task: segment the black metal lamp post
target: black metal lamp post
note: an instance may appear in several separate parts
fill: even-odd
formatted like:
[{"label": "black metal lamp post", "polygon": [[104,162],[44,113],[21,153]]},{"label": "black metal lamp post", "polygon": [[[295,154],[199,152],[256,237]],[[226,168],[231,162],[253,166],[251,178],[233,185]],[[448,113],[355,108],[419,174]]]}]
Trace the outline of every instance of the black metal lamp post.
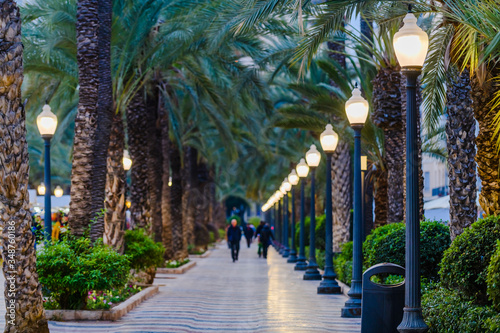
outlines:
[{"label": "black metal lamp post", "polygon": [[46,243],[50,243],[52,230],[51,209],[51,183],[50,150],[50,142],[57,128],[57,117],[51,110],[50,106],[47,104],[43,106],[43,110],[37,118],[37,126],[41,135],[45,142],[45,156],[44,177],[45,189],[44,193],[45,199],[44,209],[45,213],[44,221],[45,227],[44,225]]},{"label": "black metal lamp post", "polygon": [[336,276],[333,265],[333,228],[332,199],[332,177],[331,172],[332,156],[338,143],[338,135],[333,130],[332,125],[328,124],[325,130],[321,135],[320,139],[322,147],[327,157],[326,164],[326,191],[325,195],[326,201],[325,237],[325,270],[323,276],[323,280],[317,288],[317,294],[341,294],[341,289],[336,280]]},{"label": "black metal lamp post", "polygon": [[297,263],[297,254],[295,240],[295,231],[296,227],[295,222],[295,190],[294,186],[298,185],[299,178],[295,170],[292,170],[288,177],[288,180],[291,186],[291,195],[292,207],[291,212],[292,210],[291,219],[291,243],[290,256],[287,261],[289,263]]},{"label": "black metal lamp post", "polygon": [[310,224],[310,231],[309,260],[307,268],[303,278],[305,280],[320,280],[322,279],[321,275],[318,270],[318,266],[316,261],[315,246],[315,173],[316,169],[320,162],[321,156],[317,150],[315,145],[313,144],[310,149],[306,154],[306,161],[310,168],[311,172],[311,201]]},{"label": "black metal lamp post", "polygon": [[362,212],[361,165],[361,131],[368,115],[369,107],[368,102],[361,96],[361,92],[356,86],[352,93],[352,97],[346,102],[346,113],[352,128],[354,129],[354,214],[353,237],[353,266],[351,288],[348,294],[349,297],[341,311],[341,317],[361,317],[362,279],[362,237],[363,233]]},{"label": "black metal lamp post", "polygon": [[417,24],[417,19],[411,12],[411,6],[409,12],[404,19],[404,25],[395,35],[393,40],[395,52],[403,73],[407,79],[407,93],[406,142],[407,146],[406,175],[406,240],[405,305],[402,323],[398,326],[398,331],[402,333],[419,332],[427,332],[428,328],[422,316],[420,288],[420,221],[419,217],[418,152],[418,139],[417,122],[419,114],[416,104],[416,98],[417,80],[426,57],[429,43],[428,36]]},{"label": "black metal lamp post", "polygon": [[283,235],[283,242],[284,246],[283,255],[282,253],[283,258],[287,258],[290,256],[289,239],[289,212],[288,203],[289,205],[288,193],[291,189],[291,185],[288,180],[288,178],[285,178],[280,188],[280,190],[284,196],[284,212]]},{"label": "black metal lamp post", "polygon": [[309,172],[309,167],[303,158],[300,162],[296,168],[298,176],[301,178],[300,193],[300,230],[299,249],[299,253],[296,264],[293,270],[303,271],[307,269],[307,265],[305,253],[305,203],[304,199],[305,193],[305,182]]},{"label": "black metal lamp post", "polygon": [[281,199],[284,195],[279,191],[277,191],[278,201],[278,237],[277,235],[279,250],[279,254],[283,254],[284,247],[283,244],[283,227],[282,210],[282,206]]}]

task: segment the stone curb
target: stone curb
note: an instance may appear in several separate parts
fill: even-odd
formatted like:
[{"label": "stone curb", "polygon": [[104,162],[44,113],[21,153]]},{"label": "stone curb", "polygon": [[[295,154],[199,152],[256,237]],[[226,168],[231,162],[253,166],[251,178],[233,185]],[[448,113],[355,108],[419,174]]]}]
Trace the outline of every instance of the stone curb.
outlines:
[{"label": "stone curb", "polygon": [[203,253],[204,254],[198,255],[189,255],[189,258],[206,258],[210,256],[212,251],[208,250]]},{"label": "stone curb", "polygon": [[348,294],[349,290],[350,292],[350,287],[348,286],[339,280],[337,278],[336,280],[341,288],[342,293],[347,297],[349,297]]},{"label": "stone curb", "polygon": [[196,266],[196,262],[194,261],[190,261],[190,262],[180,267],[176,268],[157,268],[157,274],[183,274],[195,266]]},{"label": "stone curb", "polygon": [[119,319],[136,307],[141,303],[159,292],[159,286],[155,285],[151,285],[110,310],[98,310],[94,311],[88,310],[45,310],[45,315],[48,320],[57,321],[93,321],[97,320],[114,321]]}]

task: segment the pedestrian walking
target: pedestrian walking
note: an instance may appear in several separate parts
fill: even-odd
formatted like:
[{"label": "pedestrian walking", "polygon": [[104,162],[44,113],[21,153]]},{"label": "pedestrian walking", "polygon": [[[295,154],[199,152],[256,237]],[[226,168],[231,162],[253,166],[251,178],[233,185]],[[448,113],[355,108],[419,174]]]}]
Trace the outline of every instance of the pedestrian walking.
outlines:
[{"label": "pedestrian walking", "polygon": [[247,241],[247,246],[249,249],[254,235],[254,226],[249,224],[247,224],[245,232],[245,237]]},{"label": "pedestrian walking", "polygon": [[263,248],[263,256],[266,260],[267,258],[268,248],[271,244],[271,240],[275,240],[274,236],[270,227],[268,223],[265,223],[265,224],[260,234],[260,240],[262,244]]},{"label": "pedestrian walking", "polygon": [[258,244],[258,252],[259,259],[262,255],[262,252],[263,248],[262,243],[260,238],[260,234],[262,230],[265,225],[265,223],[264,221],[260,221],[260,223],[256,230],[255,235],[256,240],[257,238]]},{"label": "pedestrian walking", "polygon": [[237,224],[237,220],[233,219],[231,222],[231,226],[228,228],[227,233],[227,238],[231,248],[231,254],[233,261],[234,262],[238,260],[238,257],[240,245],[240,241],[242,236],[242,232],[240,228]]}]

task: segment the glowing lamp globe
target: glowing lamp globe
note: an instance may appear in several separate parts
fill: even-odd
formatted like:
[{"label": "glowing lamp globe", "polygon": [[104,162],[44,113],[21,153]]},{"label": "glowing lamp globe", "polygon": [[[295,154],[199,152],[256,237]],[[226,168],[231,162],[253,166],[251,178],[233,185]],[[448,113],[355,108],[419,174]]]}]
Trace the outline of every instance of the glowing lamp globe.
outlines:
[{"label": "glowing lamp globe", "polygon": [[346,102],[345,106],[347,117],[352,127],[353,126],[363,126],[365,123],[368,115],[369,109],[369,105],[367,101],[361,95],[361,91],[356,86],[352,92],[351,98]]},{"label": "glowing lamp globe", "polygon": [[56,130],[57,126],[57,117],[51,110],[51,108],[47,103],[43,108],[42,112],[38,115],[37,120],[37,126],[39,131],[42,138],[52,138]]},{"label": "glowing lamp globe", "polygon": [[332,153],[334,152],[336,148],[338,143],[338,138],[339,140],[337,133],[333,131],[333,128],[331,124],[327,124],[325,131],[321,134],[320,139],[321,144],[323,149],[326,153]]},{"label": "glowing lamp globe", "polygon": [[367,156],[361,156],[361,170],[363,171],[367,171]]},{"label": "glowing lamp globe", "polygon": [[310,149],[306,154],[306,160],[309,167],[316,167],[319,165],[321,158],[321,156],[319,152],[314,144],[313,143],[310,147]]},{"label": "glowing lamp globe", "polygon": [[291,190],[292,186],[288,180],[288,178],[285,178],[282,184],[282,185],[286,192],[289,192]]},{"label": "glowing lamp globe", "polygon": [[296,166],[296,170],[299,177],[302,178],[306,178],[308,175],[309,171],[309,167],[303,158],[299,161],[301,162]]},{"label": "glowing lamp globe", "polygon": [[45,195],[46,191],[46,187],[45,187],[44,183],[41,183],[37,188],[38,194],[42,196]]},{"label": "glowing lamp globe", "polygon": [[130,170],[132,165],[132,161],[129,154],[128,150],[124,150],[123,157],[123,166],[125,171],[126,171]]},{"label": "glowing lamp globe", "polygon": [[403,21],[404,23],[403,27],[394,35],[393,44],[398,62],[402,68],[409,68],[413,67],[420,68],[423,66],[427,53],[429,45],[429,39],[427,33],[420,28],[417,24],[417,19],[413,13],[408,13]]},{"label": "glowing lamp globe", "polygon": [[58,198],[63,196],[64,192],[62,188],[59,186],[57,186],[54,191],[54,193],[55,197],[59,197]]},{"label": "glowing lamp globe", "polygon": [[289,175],[288,178],[289,183],[293,186],[297,185],[299,181],[299,177],[294,169]]}]

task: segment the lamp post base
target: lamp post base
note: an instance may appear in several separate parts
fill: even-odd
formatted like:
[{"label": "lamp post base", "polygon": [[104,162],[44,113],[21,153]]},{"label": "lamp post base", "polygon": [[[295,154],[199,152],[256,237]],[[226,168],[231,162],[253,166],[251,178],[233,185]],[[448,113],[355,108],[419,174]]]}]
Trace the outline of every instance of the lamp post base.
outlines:
[{"label": "lamp post base", "polygon": [[290,257],[288,258],[287,263],[295,263],[297,262],[297,258],[296,251],[292,250],[290,253]]},{"label": "lamp post base", "polygon": [[304,280],[321,280],[322,278],[322,277],[320,273],[317,268],[317,265],[309,265],[308,264],[307,269],[303,277]]},{"label": "lamp post base", "polygon": [[346,318],[360,318],[361,316],[361,299],[355,299],[351,298],[346,302],[344,307],[341,310],[341,317]]},{"label": "lamp post base", "polygon": [[285,247],[283,251],[282,256],[284,258],[288,258],[290,255],[290,251],[289,249]]},{"label": "lamp post base", "polygon": [[298,258],[297,261],[296,266],[295,264],[294,270],[299,271],[305,271],[307,268],[307,263],[305,259]]},{"label": "lamp post base", "polygon": [[317,293],[320,294],[341,294],[341,289],[336,280],[335,281],[335,276],[324,274],[323,276],[323,280],[320,284],[317,289]]},{"label": "lamp post base", "polygon": [[396,329],[401,333],[423,333],[428,332],[429,328],[424,321],[421,308],[409,308],[405,307],[404,310],[403,319],[401,323]]}]

